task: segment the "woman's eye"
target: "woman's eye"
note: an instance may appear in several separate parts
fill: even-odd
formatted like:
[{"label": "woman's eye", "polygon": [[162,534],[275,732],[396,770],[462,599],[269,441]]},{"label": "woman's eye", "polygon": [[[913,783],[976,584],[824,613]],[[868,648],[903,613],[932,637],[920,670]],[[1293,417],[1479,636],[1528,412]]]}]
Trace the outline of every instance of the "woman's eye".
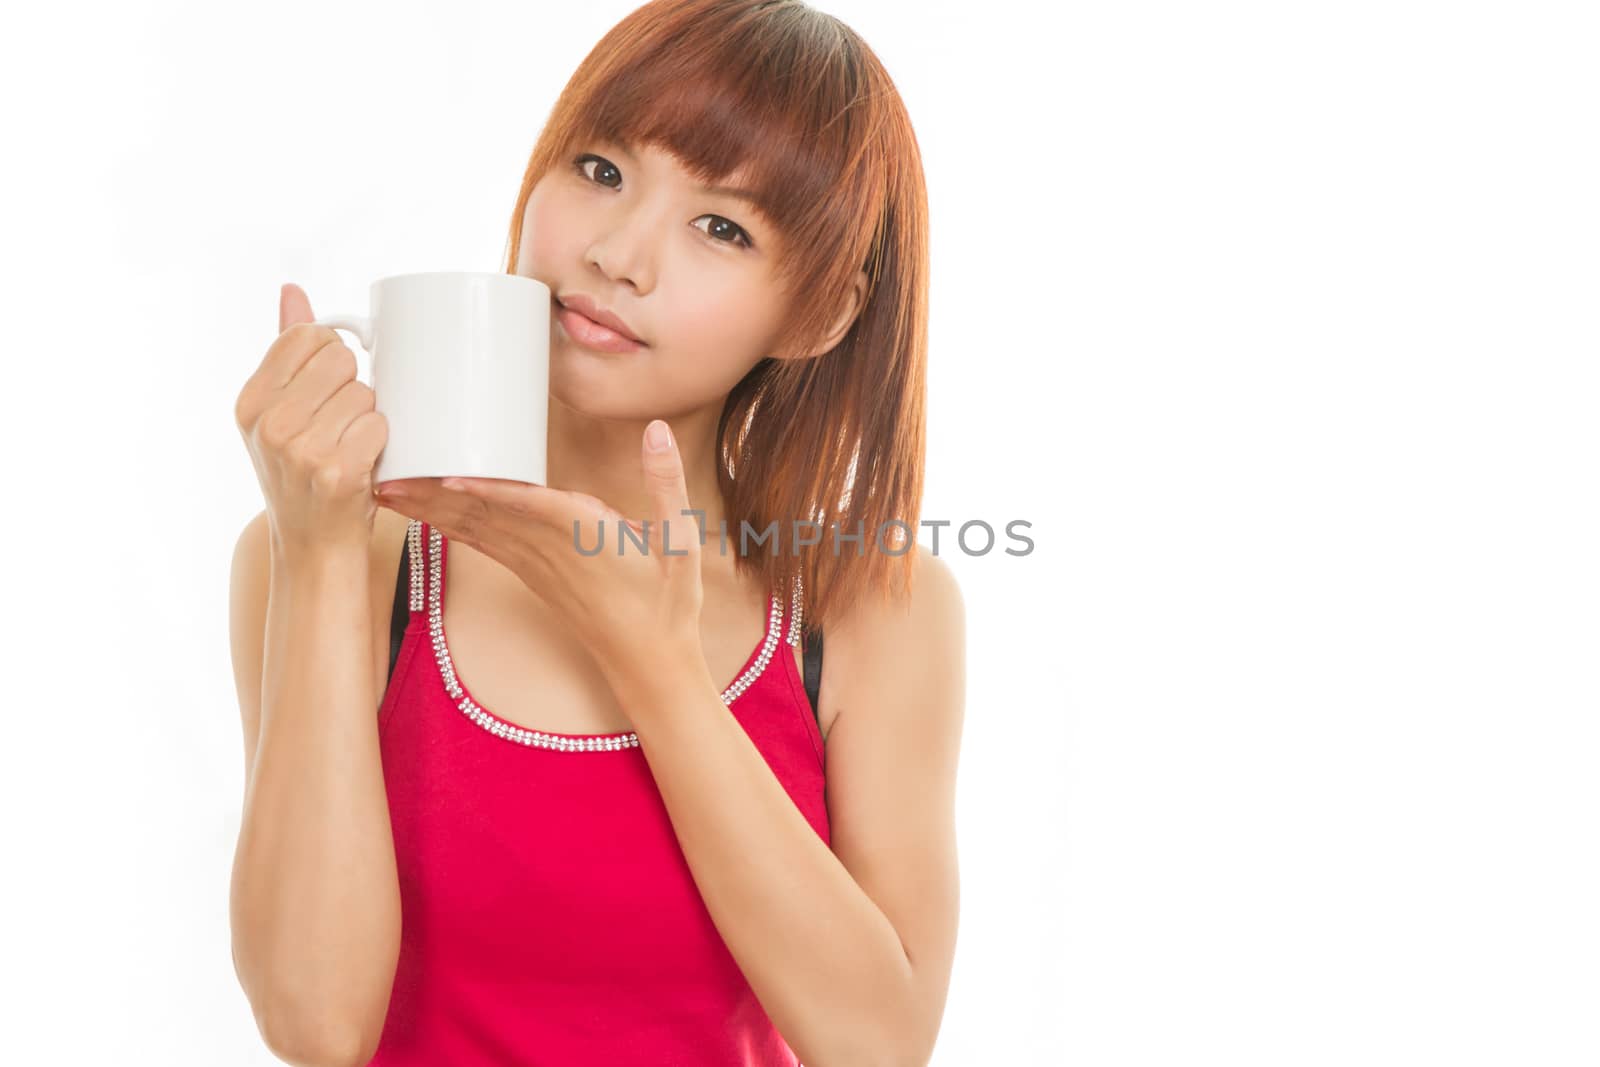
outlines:
[{"label": "woman's eye", "polygon": [[574,161],[575,168],[588,180],[595,181],[583,170],[586,164],[592,162],[598,164],[600,168],[615,172],[617,168],[607,160],[591,154],[584,154],[577,157]]},{"label": "woman's eye", "polygon": [[[711,225],[722,224],[718,232],[733,235],[732,239],[725,239],[721,237],[714,237],[714,239],[722,243],[742,243],[744,247],[751,247],[751,241],[746,231],[731,221],[720,216],[710,214],[699,217],[705,219],[717,220]],[[712,227],[708,227],[706,231],[710,236]]]},{"label": "woman's eye", "polygon": [[[698,223],[702,218],[715,221],[703,231],[718,243],[735,244],[748,248],[754,245],[747,231],[732,221],[718,215],[707,214],[694,221]],[[610,189],[617,186],[596,180],[585,168],[591,163],[596,165],[595,174],[603,171],[615,173],[620,180],[620,171],[608,160],[590,153],[586,153],[577,157],[573,162],[575,170],[587,181]]]}]

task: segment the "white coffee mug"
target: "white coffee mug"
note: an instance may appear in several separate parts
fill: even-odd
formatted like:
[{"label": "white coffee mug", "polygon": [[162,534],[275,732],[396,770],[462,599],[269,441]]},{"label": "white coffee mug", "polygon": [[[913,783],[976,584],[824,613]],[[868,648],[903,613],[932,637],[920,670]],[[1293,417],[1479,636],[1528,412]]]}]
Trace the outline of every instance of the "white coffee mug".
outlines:
[{"label": "white coffee mug", "polygon": [[547,419],[551,291],[545,283],[533,278],[508,273],[440,271],[389,276],[371,283],[369,315],[330,315],[315,319],[317,324],[353,332],[371,356],[371,382],[378,410],[388,421],[388,439],[374,470],[373,483],[406,478],[459,476],[508,479],[543,485],[547,475]]}]

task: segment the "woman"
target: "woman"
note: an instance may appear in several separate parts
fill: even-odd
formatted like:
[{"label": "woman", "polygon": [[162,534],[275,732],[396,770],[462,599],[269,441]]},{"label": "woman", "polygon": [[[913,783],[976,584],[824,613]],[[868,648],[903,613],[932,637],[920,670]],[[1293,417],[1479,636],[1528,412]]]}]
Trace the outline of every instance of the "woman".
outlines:
[{"label": "woman", "polygon": [[[246,800],[231,889],[235,966],[268,1045],[290,1062],[400,1064],[912,1064],[929,1060],[942,1014],[956,942],[958,891],[953,802],[965,683],[962,598],[945,564],[913,542],[922,493],[928,264],[925,183],[911,124],[881,63],[846,25],[795,0],[657,0],[628,15],[582,61],[537,140],[512,217],[507,270],[539,279],[553,291],[547,487],[474,478],[370,482],[387,431],[349,352],[292,285],[280,297],[280,336],[240,395],[236,415],[268,502],[235,551],[232,635],[246,746]],[[803,657],[825,633],[827,654],[814,704],[802,683]],[[648,550],[582,552],[628,528]],[[404,609],[402,643],[388,659],[389,616]]]}]

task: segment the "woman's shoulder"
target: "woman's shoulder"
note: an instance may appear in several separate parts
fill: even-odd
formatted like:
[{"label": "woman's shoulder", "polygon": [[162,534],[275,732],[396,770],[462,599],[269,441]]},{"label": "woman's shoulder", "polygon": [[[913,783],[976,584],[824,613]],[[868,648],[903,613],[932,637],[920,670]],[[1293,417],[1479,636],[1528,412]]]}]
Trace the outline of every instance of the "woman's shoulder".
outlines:
[{"label": "woman's shoulder", "polygon": [[854,598],[827,629],[825,674],[831,674],[831,697],[844,707],[870,707],[884,704],[884,693],[917,691],[933,682],[944,683],[965,676],[965,606],[960,586],[950,565],[920,542],[912,552],[909,589],[898,597],[876,592]]},{"label": "woman's shoulder", "polygon": [[392,557],[392,561],[397,565],[405,543],[405,538],[411,518],[385,507],[379,506],[375,514],[370,548],[375,557]]},{"label": "woman's shoulder", "polygon": [[905,636],[932,628],[948,627],[961,622],[964,616],[964,603],[960,587],[953,570],[946,561],[919,541],[910,552],[908,589],[893,595],[875,590],[853,598],[830,631],[837,630],[841,637],[848,635],[875,653],[883,651],[873,646],[883,639],[896,635]]}]

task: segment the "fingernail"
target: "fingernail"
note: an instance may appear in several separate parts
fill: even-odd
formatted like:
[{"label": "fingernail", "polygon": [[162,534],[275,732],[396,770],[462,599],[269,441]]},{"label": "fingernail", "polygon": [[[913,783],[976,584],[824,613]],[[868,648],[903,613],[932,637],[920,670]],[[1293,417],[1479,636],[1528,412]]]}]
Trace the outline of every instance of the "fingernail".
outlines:
[{"label": "fingernail", "polygon": [[672,442],[672,438],[669,426],[664,420],[655,420],[648,426],[646,436],[648,445],[651,450],[657,452],[667,451]]}]

